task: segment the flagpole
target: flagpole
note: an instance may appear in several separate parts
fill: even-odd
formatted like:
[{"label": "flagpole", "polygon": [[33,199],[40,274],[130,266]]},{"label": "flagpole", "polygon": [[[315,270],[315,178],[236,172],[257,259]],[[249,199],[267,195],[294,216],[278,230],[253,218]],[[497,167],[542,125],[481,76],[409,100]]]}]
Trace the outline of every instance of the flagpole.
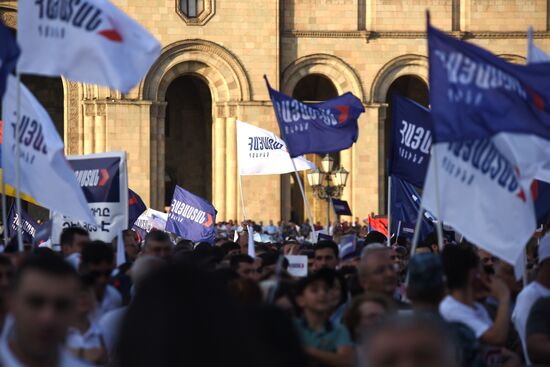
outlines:
[{"label": "flagpole", "polygon": [[436,150],[434,146],[432,146],[431,158],[433,162],[434,173],[435,187],[436,193],[435,193],[437,213],[436,216],[437,217],[436,228],[438,240],[438,246],[441,252],[443,249],[443,236],[441,214],[440,195],[439,182],[437,162],[437,155]]},{"label": "flagpole", "polygon": [[419,240],[422,218],[424,215],[425,210],[422,206],[422,199],[419,200],[421,200],[420,205],[420,207],[418,215],[415,226],[412,243],[411,252],[411,258],[415,254],[417,246]]},{"label": "flagpole", "polygon": [[398,226],[396,236],[396,240],[397,242],[397,237],[399,237],[402,223],[401,219],[398,223]]},{"label": "flagpole", "polygon": [[241,199],[241,203],[243,212],[243,217],[245,222],[247,220],[247,216],[245,206],[245,202],[243,192],[242,175],[239,175],[240,180],[239,181],[239,186]]},{"label": "flagpole", "polygon": [[8,229],[7,210],[7,206],[6,187],[4,174],[4,170],[2,169],[1,180],[2,178],[2,216],[3,224],[4,228],[3,233],[4,246],[7,246],[9,240],[8,235]]},{"label": "flagpole", "polygon": [[387,188],[388,192],[387,197],[388,198],[387,209],[388,224],[387,228],[388,230],[387,243],[387,247],[391,247],[391,175],[388,175],[388,184]]},{"label": "flagpole", "polygon": [[21,103],[20,99],[21,89],[20,85],[21,81],[21,77],[19,72],[17,72],[17,78],[16,111],[15,136],[15,171],[16,207],[16,211],[18,219],[19,219],[17,227],[17,236],[19,251],[23,252],[24,250],[22,238],[22,233],[21,208],[20,185],[21,174],[20,169],[20,107]]},{"label": "flagpole", "polygon": [[[295,175],[305,204],[308,216],[310,222],[310,226],[312,230],[312,239],[315,243],[316,241],[315,230],[313,224],[313,219],[310,208],[309,203],[306,197],[304,189],[295,163],[293,159],[289,156],[293,166]],[[328,227],[327,229],[327,234],[328,232]]]}]

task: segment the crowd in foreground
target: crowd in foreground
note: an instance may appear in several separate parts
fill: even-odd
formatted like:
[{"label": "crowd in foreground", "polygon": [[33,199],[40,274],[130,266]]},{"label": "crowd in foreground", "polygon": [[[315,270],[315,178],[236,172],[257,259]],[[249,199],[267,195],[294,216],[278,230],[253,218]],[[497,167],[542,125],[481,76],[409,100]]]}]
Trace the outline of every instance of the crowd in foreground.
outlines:
[{"label": "crowd in foreground", "polygon": [[[233,234],[221,236],[213,245],[180,240],[175,244],[167,232],[151,231],[141,242],[136,232],[129,230],[123,233],[126,263],[115,266],[115,244],[92,240],[83,228],[70,228],[63,231],[60,240],[61,251],[28,247],[25,253],[17,252],[15,242],[8,244],[0,259],[0,367],[109,366],[306,366],[430,367],[550,365],[550,235],[532,240],[527,249],[527,286],[515,278],[513,267],[470,243],[448,241],[440,250],[435,234],[428,236],[410,257],[411,243],[404,237],[394,238],[389,248],[382,233],[352,226],[346,228],[359,236],[354,250],[341,257],[336,229],[331,240],[321,240],[314,244],[288,236],[280,242],[255,242],[255,257],[248,256],[248,225],[238,228],[236,243],[228,240]],[[287,255],[304,255],[308,257],[308,275],[297,279],[289,275]]]}]

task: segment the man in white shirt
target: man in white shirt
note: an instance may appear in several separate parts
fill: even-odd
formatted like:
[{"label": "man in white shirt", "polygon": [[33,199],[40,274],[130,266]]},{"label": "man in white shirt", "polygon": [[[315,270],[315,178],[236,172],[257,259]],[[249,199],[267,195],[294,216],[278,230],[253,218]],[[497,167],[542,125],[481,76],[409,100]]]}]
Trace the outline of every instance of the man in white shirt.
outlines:
[{"label": "man in white shirt", "polygon": [[538,258],[539,268],[535,280],[522,290],[517,297],[516,304],[512,314],[512,320],[521,340],[526,362],[530,363],[527,352],[526,341],[526,327],[529,314],[533,305],[541,298],[550,296],[550,234],[546,234],[540,241],[538,249]]},{"label": "man in white shirt", "polygon": [[98,320],[106,313],[122,306],[122,297],[119,291],[109,284],[111,274],[114,268],[114,253],[112,247],[108,244],[101,241],[94,241],[85,245],[82,251],[82,257],[80,267],[80,272],[84,275],[88,275],[94,279],[94,290],[97,302],[97,307],[94,316],[94,320]]},{"label": "man in white shirt", "polygon": [[78,227],[70,227],[63,230],[60,237],[59,241],[63,255],[69,263],[71,263],[78,271],[79,267],[81,258],[81,253],[84,245],[90,241],[89,233],[85,229]]},{"label": "man in white shirt", "polygon": [[474,288],[474,282],[479,279],[479,274],[481,270],[480,261],[473,246],[466,244],[462,245],[446,245],[441,255],[449,293],[441,303],[439,309],[440,313],[444,319],[450,322],[460,322],[471,328],[479,340],[484,344],[492,346],[501,346],[505,344],[507,338],[509,326],[510,298],[510,293],[504,282],[497,278],[493,278],[488,286],[491,294],[498,302],[497,316],[493,322],[483,306],[475,301]]},{"label": "man in white shirt", "polygon": [[76,272],[72,266],[64,261],[62,257],[52,252],[43,252],[38,254],[30,255],[20,266],[15,278],[10,307],[13,323],[5,338],[0,341],[0,365],[7,367],[80,367],[88,365],[67,354],[63,347],[64,342],[70,322],[75,315],[75,305],[78,288],[78,280]]}]

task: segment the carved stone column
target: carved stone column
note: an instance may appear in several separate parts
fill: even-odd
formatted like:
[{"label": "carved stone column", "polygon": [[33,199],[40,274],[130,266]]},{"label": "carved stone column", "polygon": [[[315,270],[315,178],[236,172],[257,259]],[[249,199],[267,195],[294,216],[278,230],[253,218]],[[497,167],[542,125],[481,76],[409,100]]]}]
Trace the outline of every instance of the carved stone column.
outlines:
[{"label": "carved stone column", "polygon": [[219,210],[218,217],[221,219],[226,219],[226,159],[226,119],[223,117],[216,117],[214,125],[213,142],[213,205]]},{"label": "carved stone column", "polygon": [[241,211],[238,207],[238,193],[237,186],[238,182],[237,161],[236,129],[236,117],[228,117],[226,120],[226,219],[236,219],[241,220],[238,216]]}]

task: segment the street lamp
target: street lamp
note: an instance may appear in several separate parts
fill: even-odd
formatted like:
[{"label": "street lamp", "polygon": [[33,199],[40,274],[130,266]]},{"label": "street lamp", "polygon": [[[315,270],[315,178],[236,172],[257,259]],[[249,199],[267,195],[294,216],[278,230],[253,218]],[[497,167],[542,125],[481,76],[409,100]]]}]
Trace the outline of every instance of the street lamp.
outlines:
[{"label": "street lamp", "polygon": [[327,232],[330,224],[330,202],[332,198],[340,198],[346,185],[349,174],[347,170],[342,167],[334,169],[334,160],[327,153],[321,162],[322,171],[317,168],[307,173],[307,177],[309,185],[317,195],[319,199],[327,201]]}]

